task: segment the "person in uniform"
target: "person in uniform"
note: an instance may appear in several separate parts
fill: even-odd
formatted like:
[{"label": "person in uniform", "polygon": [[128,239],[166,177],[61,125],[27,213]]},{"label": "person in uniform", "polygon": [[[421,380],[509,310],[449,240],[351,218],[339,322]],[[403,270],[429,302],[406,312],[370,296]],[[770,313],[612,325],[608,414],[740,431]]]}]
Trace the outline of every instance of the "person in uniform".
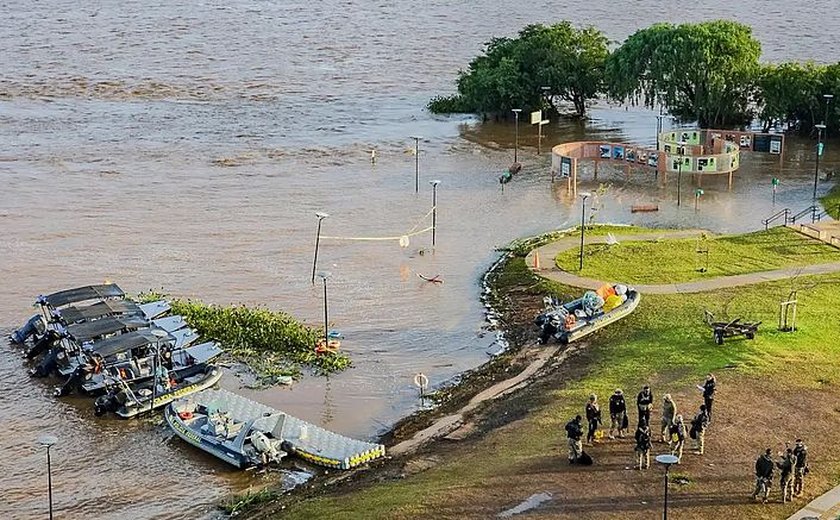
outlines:
[{"label": "person in uniform", "polygon": [[569,464],[575,463],[582,454],[582,444],[581,439],[583,434],[582,427],[582,417],[578,415],[566,424],[565,428],[568,440],[568,444],[569,452],[568,456],[569,460]]},{"label": "person in uniform", "polygon": [[695,417],[692,422],[692,426],[690,431],[690,435],[695,441],[695,454],[702,455],[704,454],[705,440],[705,432],[708,426],[708,417],[705,405],[701,405],[699,413]]},{"label": "person in uniform", "polygon": [[663,397],[663,403],[661,423],[660,442],[665,443],[670,434],[670,430],[674,424],[674,420],[676,415],[676,406],[670,394],[665,394]]},{"label": "person in uniform", "polygon": [[703,394],[704,402],[710,423],[712,419],[712,410],[714,402],[714,397],[716,390],[716,377],[711,373],[709,373],[703,386]]},{"label": "person in uniform", "polygon": [[614,440],[614,431],[617,431],[619,438],[623,438],[624,432],[627,428],[626,419],[626,404],[622,389],[616,389],[614,393],[609,400],[609,407],[611,423],[609,434],[609,438]]},{"label": "person in uniform", "polygon": [[677,462],[679,465],[683,453],[683,449],[687,432],[682,415],[678,414],[675,418],[674,423],[669,432],[669,445],[672,455],[676,456],[678,460]]},{"label": "person in uniform", "polygon": [[649,385],[645,385],[642,390],[637,396],[637,406],[639,421],[640,426],[643,420],[646,425],[650,425],[650,415],[654,397]]},{"label": "person in uniform", "polygon": [[807,447],[801,439],[796,439],[794,448],[792,453],[796,459],[794,467],[793,496],[798,497],[802,495],[804,491],[804,476],[808,473],[807,458]]},{"label": "person in uniform", "polygon": [[635,433],[636,446],[635,449],[637,466],[639,470],[648,469],[650,465],[651,434],[650,429],[646,422],[641,421]]},{"label": "person in uniform", "polygon": [[754,500],[760,496],[765,504],[768,499],[774,470],[775,466],[771,454],[771,449],[767,448],[764,454],[759,456],[755,463],[756,486],[752,497]]},{"label": "person in uniform", "polygon": [[782,503],[785,503],[793,498],[793,474],[796,463],[796,459],[791,448],[787,448],[785,452],[782,455],[780,460],[776,464],[780,472],[780,489],[782,496]]},{"label": "person in uniform", "polygon": [[595,436],[599,425],[601,421],[601,411],[595,394],[591,394],[588,402],[585,408],[586,417],[588,422],[587,444],[591,445],[595,440]]}]

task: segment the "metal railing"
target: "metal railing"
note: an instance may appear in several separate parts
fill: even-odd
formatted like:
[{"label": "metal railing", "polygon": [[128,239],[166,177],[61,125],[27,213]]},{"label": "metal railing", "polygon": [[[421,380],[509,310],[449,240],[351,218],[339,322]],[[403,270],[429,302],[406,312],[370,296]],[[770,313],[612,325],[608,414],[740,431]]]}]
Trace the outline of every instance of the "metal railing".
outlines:
[{"label": "metal railing", "polygon": [[790,208],[786,208],[782,210],[771,216],[766,219],[762,220],[762,222],[765,226],[765,230],[768,230],[771,224],[780,219],[783,218],[782,225],[786,225],[789,221],[790,215]]},{"label": "metal railing", "polygon": [[798,213],[790,217],[788,221],[790,223],[796,223],[800,219],[810,214],[813,222],[814,222],[817,211],[820,208],[817,206],[812,206],[804,209]]}]

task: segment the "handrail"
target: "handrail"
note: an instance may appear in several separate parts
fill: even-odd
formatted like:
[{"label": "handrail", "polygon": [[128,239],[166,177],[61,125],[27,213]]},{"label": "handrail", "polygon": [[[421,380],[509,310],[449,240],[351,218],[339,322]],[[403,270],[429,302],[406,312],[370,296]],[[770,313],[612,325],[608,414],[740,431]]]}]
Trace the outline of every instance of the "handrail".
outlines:
[{"label": "handrail", "polygon": [[818,221],[827,216],[831,216],[831,212],[833,211],[840,216],[840,204],[836,204],[836,205],[824,208],[824,210],[818,213],[815,218]]},{"label": "handrail", "polygon": [[797,220],[809,214],[814,215],[816,214],[817,207],[812,205],[789,218],[789,223],[796,223]]},{"label": "handrail", "polygon": [[783,224],[787,224],[789,220],[790,208],[786,208],[782,210],[771,216],[766,219],[762,220],[762,222],[765,226],[765,230],[769,229],[770,224],[777,220],[783,216],[784,218]]}]

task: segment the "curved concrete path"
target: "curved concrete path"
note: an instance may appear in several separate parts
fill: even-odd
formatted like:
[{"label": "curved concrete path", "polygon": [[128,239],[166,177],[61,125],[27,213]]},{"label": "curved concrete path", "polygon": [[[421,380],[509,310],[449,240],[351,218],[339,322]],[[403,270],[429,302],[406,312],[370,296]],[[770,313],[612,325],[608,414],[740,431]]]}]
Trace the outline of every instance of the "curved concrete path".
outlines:
[{"label": "curved concrete path", "polygon": [[[632,284],[642,294],[662,294],[695,293],[730,287],[749,285],[808,275],[828,274],[840,271],[840,261],[837,262],[789,267],[774,270],[711,278],[703,280],[670,284],[650,285]],[[579,247],[579,236],[575,237],[570,236],[547,244],[529,252],[526,258],[526,263],[535,274],[570,286],[594,290],[602,286],[605,282],[576,275],[558,268],[554,260],[560,252]],[[660,239],[698,238],[703,231],[696,230],[666,231],[650,233],[614,235],[619,242],[632,241],[652,241]],[[586,239],[587,244],[606,243],[606,236],[593,236]],[[546,265],[538,269],[534,268],[534,254],[539,253],[541,266]]]}]

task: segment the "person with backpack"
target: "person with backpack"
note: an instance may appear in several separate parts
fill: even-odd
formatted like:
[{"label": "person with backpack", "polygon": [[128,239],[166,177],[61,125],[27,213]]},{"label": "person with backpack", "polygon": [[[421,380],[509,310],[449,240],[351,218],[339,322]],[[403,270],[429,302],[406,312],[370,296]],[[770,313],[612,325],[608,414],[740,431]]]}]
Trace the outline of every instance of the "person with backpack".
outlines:
[{"label": "person with backpack", "polygon": [[654,397],[649,385],[645,385],[642,390],[637,396],[637,406],[639,421],[639,425],[641,425],[643,420],[648,427],[650,423],[650,415]]},{"label": "person with backpack", "polygon": [[768,499],[774,470],[775,466],[771,454],[771,449],[767,448],[764,454],[759,456],[755,463],[756,486],[752,496],[753,500],[762,495],[762,500],[765,504]]},{"label": "person with backpack", "polygon": [[692,421],[692,426],[689,434],[691,438],[695,440],[694,446],[695,450],[694,453],[700,455],[704,455],[705,439],[705,432],[709,423],[705,405],[701,405],[699,412]]},{"label": "person with backpack", "polygon": [[618,436],[619,438],[623,438],[628,426],[627,421],[626,404],[622,389],[616,389],[614,393],[609,400],[609,407],[611,423],[609,434],[609,439],[615,439],[613,431],[617,430]]},{"label": "person with backpack", "polygon": [[676,413],[676,405],[672,399],[670,394],[665,394],[663,397],[663,403],[661,423],[660,442],[665,443],[669,435],[671,429],[674,424]]},{"label": "person with backpack", "polygon": [[595,441],[596,432],[601,421],[601,413],[600,408],[597,402],[597,397],[595,394],[591,394],[588,402],[586,406],[585,411],[588,423],[587,444],[590,445]]},{"label": "person with backpack", "polygon": [[808,474],[809,470],[807,463],[807,447],[801,439],[796,439],[792,453],[796,459],[794,467],[793,497],[798,497],[802,495],[804,491],[804,477]]},{"label": "person with backpack", "polygon": [[581,439],[583,435],[582,424],[582,417],[578,415],[566,424],[565,429],[567,435],[569,452],[568,456],[569,460],[569,464],[573,464],[578,461],[583,451]]},{"label": "person with backpack", "polygon": [[675,418],[674,422],[669,431],[669,445],[672,455],[676,456],[678,460],[676,464],[680,463],[686,436],[686,427],[684,423],[682,415],[678,414]]},{"label": "person with backpack", "polygon": [[646,422],[641,421],[637,429],[635,435],[636,445],[635,450],[638,467],[639,470],[648,469],[650,465],[651,434],[650,429]]},{"label": "person with backpack", "polygon": [[776,464],[780,472],[780,489],[782,496],[782,503],[785,503],[793,498],[793,475],[796,462],[796,459],[791,448],[787,448],[780,460]]}]

